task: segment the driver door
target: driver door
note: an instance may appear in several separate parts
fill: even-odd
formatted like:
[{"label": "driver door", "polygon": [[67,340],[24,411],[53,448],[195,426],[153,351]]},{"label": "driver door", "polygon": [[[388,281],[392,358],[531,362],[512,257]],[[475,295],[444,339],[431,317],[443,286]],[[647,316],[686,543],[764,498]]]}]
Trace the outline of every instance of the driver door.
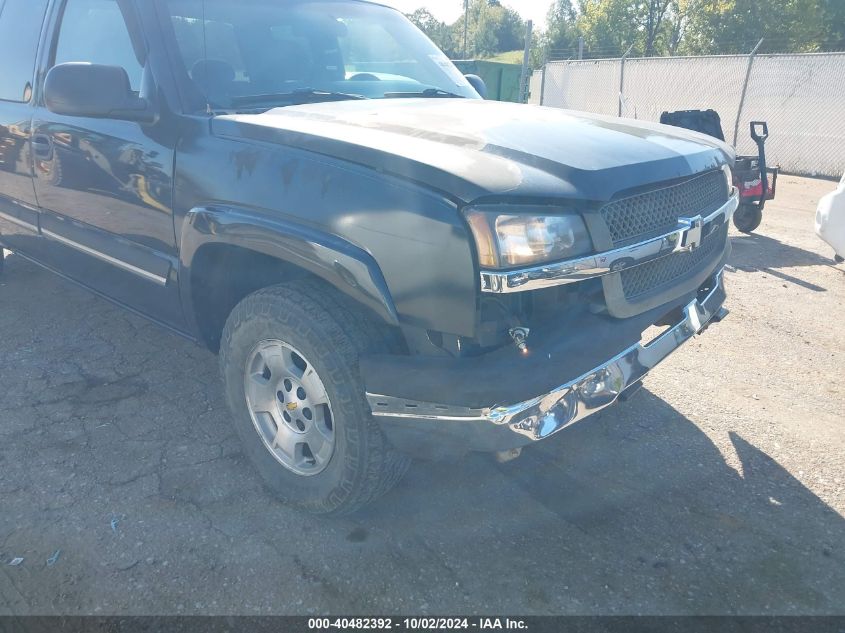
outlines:
[{"label": "driver door", "polygon": [[[41,102],[34,114],[32,140],[36,197],[41,208],[41,230],[47,239],[44,259],[57,270],[106,295],[153,318],[176,327],[182,324],[176,277],[177,252],[172,215],[172,177],[175,138],[158,123],[144,124],[133,121],[58,115],[47,110]],[[131,4],[125,0],[65,0],[58,4],[57,23],[48,67],[67,62],[86,62],[122,67],[127,71],[133,91],[140,91],[146,64],[139,24]]]}]

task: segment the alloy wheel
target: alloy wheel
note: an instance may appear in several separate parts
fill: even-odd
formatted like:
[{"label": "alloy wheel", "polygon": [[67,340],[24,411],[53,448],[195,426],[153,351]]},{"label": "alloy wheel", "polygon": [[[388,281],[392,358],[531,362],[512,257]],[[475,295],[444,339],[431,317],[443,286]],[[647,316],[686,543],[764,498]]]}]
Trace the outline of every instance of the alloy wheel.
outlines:
[{"label": "alloy wheel", "polygon": [[293,346],[278,340],[261,341],[249,355],[246,364],[244,392],[252,421],[265,446],[278,462],[290,470],[302,476],[315,476],[327,467],[335,451],[335,431],[331,405],[323,382],[311,363]]}]

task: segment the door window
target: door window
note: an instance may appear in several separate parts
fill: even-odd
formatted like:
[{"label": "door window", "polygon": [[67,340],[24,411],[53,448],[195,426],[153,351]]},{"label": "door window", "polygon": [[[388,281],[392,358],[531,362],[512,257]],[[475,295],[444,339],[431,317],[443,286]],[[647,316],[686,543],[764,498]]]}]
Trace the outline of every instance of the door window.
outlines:
[{"label": "door window", "polygon": [[101,65],[120,66],[126,70],[133,90],[137,92],[140,88],[143,69],[135,53],[125,21],[117,0],[67,0],[64,11],[56,49],[55,64],[71,62],[88,62]]},{"label": "door window", "polygon": [[29,101],[38,45],[47,4],[47,0],[8,0],[4,2],[0,0],[0,58],[2,65],[0,72],[0,100],[21,102]]}]

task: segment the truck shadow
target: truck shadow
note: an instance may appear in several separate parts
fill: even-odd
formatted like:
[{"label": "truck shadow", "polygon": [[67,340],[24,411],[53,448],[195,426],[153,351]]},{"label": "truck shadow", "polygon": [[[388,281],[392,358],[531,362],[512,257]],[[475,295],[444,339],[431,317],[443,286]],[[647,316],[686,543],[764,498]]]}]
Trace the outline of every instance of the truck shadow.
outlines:
[{"label": "truck shadow", "polygon": [[471,569],[502,589],[502,581],[520,594],[532,611],[553,613],[589,605],[591,599],[626,613],[646,602],[660,605],[657,612],[716,613],[823,613],[842,608],[845,591],[842,551],[845,544],[845,520],[784,468],[736,432],[719,439],[718,444],[666,402],[645,390],[632,402],[606,412],[525,451],[520,459],[502,466],[481,455],[455,465],[418,464],[403,487],[361,520],[430,543],[433,549],[453,552],[448,566]]},{"label": "truck shadow", "polygon": [[832,258],[826,258],[814,252],[790,245],[764,235],[752,234],[753,235],[732,236],[733,253],[728,264],[743,272],[754,272],[761,271],[783,280],[816,292],[826,292],[825,288],[784,272],[779,269],[801,267],[826,266],[845,274],[845,270],[836,266]]}]

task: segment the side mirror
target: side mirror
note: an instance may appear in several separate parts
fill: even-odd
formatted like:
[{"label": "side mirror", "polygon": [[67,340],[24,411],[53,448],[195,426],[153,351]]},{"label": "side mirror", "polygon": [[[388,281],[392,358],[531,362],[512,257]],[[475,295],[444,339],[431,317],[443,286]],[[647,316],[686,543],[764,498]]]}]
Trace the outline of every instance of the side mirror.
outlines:
[{"label": "side mirror", "polygon": [[155,120],[155,113],[148,100],[138,96],[132,91],[128,75],[123,67],[74,62],[56,65],[47,74],[44,87],[45,104],[52,113],[71,116],[119,119],[150,123]]},{"label": "side mirror", "polygon": [[464,76],[467,80],[480,96],[484,99],[488,99],[488,90],[485,82],[480,76],[472,74],[468,74]]}]

